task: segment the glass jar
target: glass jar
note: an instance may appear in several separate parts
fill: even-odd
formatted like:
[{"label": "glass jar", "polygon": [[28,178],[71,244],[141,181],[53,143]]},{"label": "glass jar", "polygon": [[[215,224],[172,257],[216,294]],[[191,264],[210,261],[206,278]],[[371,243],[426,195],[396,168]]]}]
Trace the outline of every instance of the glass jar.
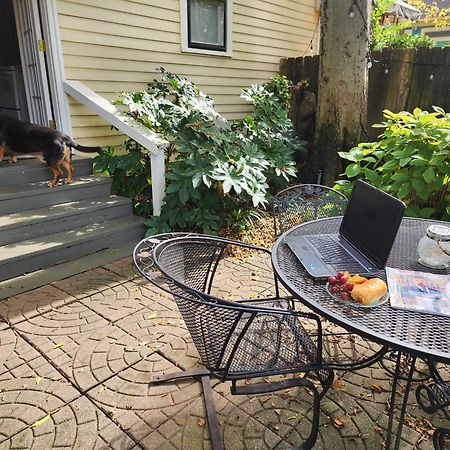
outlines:
[{"label": "glass jar", "polygon": [[448,267],[450,263],[450,228],[443,225],[430,225],[426,231],[426,235],[421,238],[418,245],[419,263],[427,267],[435,269],[444,269]]}]

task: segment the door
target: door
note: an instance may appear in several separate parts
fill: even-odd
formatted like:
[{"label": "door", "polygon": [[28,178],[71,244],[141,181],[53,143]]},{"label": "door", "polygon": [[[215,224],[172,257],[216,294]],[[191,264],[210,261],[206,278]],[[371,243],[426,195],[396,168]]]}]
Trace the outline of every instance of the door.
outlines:
[{"label": "door", "polygon": [[13,0],[19,46],[28,107],[30,119],[30,122],[46,126],[51,126],[54,124],[50,98],[49,86],[47,74],[45,55],[45,43],[43,38],[39,12],[38,0]]}]

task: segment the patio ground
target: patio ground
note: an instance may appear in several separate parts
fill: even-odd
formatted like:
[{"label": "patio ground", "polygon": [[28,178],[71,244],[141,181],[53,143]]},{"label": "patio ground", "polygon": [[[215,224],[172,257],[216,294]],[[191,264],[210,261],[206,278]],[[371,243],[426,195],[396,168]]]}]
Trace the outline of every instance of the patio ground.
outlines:
[{"label": "patio ground", "polygon": [[[199,383],[193,380],[157,385],[150,383],[153,372],[173,371],[198,365],[197,353],[172,298],[134,273],[131,258],[127,259],[0,301],[0,449],[185,449],[209,449],[210,445]],[[335,382],[321,403],[320,435],[316,449],[383,449],[387,419],[385,411],[389,396],[391,376],[377,365],[354,373],[337,373]],[[230,395],[228,385],[213,381],[215,399],[226,449],[282,449],[300,443],[300,435],[308,431],[310,396],[304,391],[288,391],[250,398]],[[441,419],[420,413],[411,395],[410,414],[403,432],[402,449],[432,449],[430,420],[437,424]],[[220,278],[225,290],[232,284],[242,285],[242,280],[231,271]],[[263,280],[253,277],[246,288],[254,292],[265,289]]]}]

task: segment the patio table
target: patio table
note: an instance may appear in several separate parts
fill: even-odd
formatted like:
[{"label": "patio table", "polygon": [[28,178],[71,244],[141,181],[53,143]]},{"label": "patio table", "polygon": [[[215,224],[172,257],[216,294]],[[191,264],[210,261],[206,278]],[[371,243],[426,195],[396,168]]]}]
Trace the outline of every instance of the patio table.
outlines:
[{"label": "patio table", "polygon": [[[350,331],[394,350],[396,363],[392,386],[386,447],[390,449],[398,380],[405,369],[405,355],[407,360],[406,388],[395,439],[394,448],[399,448],[402,427],[417,358],[450,364],[450,317],[415,312],[391,308],[389,302],[373,308],[357,308],[343,301],[339,301],[330,297],[326,290],[326,280],[314,280],[306,271],[285,242],[286,236],[295,236],[305,234],[337,233],[342,219],[334,217],[304,223],[289,230],[278,238],[272,250],[272,260],[275,272],[285,287],[305,305],[325,318]],[[404,218],[401,225],[386,265],[393,268],[443,274],[449,274],[449,269],[439,271],[423,267],[418,263],[417,245],[429,225],[443,223],[426,219]],[[385,272],[381,271],[379,277],[386,280]]]}]

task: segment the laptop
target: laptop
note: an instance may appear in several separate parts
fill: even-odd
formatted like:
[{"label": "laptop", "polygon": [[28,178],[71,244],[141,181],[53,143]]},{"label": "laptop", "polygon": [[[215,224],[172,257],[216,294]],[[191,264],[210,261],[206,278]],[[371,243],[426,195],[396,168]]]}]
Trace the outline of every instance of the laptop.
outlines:
[{"label": "laptop", "polygon": [[341,224],[338,234],[323,234],[296,236],[286,236],[285,241],[305,268],[309,274],[315,278],[323,278],[334,275],[340,271],[347,271],[361,275],[376,276],[385,266],[398,231],[405,209],[405,203],[361,180],[357,180],[354,184],[346,211]]}]

